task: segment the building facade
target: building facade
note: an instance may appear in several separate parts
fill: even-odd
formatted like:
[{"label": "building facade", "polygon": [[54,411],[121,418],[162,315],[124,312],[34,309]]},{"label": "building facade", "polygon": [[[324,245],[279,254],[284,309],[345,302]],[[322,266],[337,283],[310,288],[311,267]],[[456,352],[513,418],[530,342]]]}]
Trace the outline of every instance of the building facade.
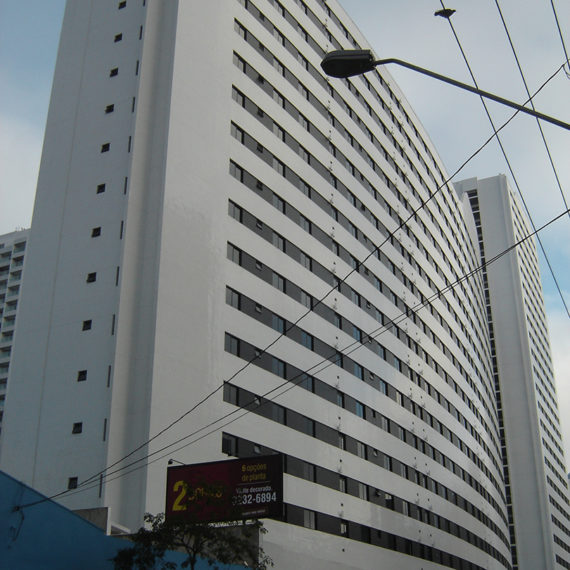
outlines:
[{"label": "building facade", "polygon": [[514,248],[509,254],[493,262],[483,270],[492,347],[493,369],[495,377],[511,542],[514,566],[524,568],[545,568],[568,567],[568,539],[570,535],[570,513],[565,462],[546,318],[535,241],[525,239],[533,230],[505,176],[501,175],[481,180],[469,179],[456,184],[459,194],[468,198],[473,211],[482,259],[488,262],[510,248]]},{"label": "building facade", "polygon": [[26,246],[29,230],[18,230],[0,236],[0,447],[3,415],[5,404],[13,341],[20,294],[20,289],[22,281]]},{"label": "building facade", "polygon": [[10,386],[2,469],[74,509],[108,507],[113,522],[135,530],[145,513],[163,511],[167,460],[191,463],[276,452],[284,455],[284,521],[268,521],[264,547],[280,568],[512,568],[508,508],[492,352],[476,226],[469,201],[458,196],[424,130],[389,74],[383,71],[345,81],[326,79],[318,66],[327,51],[369,46],[337,2],[320,0],[213,0],[207,3],[142,0],[67,1],[39,179]]}]

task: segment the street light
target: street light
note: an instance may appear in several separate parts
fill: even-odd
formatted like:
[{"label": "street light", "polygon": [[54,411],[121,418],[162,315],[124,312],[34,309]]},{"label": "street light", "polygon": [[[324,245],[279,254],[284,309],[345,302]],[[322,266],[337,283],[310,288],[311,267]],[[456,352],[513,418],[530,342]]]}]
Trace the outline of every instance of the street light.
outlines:
[{"label": "street light", "polygon": [[395,64],[431,77],[507,106],[534,117],[556,125],[570,131],[570,124],[564,122],[501,97],[431,71],[401,60],[393,58],[379,60],[375,60],[370,50],[338,50],[326,54],[321,63],[322,70],[331,77],[344,78],[362,74],[372,70],[378,65]]}]

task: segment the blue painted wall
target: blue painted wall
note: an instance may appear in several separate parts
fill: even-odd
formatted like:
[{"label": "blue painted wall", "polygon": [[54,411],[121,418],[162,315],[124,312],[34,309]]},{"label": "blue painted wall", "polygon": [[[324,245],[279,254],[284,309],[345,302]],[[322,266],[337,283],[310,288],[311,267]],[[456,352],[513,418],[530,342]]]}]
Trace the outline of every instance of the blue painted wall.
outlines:
[{"label": "blue painted wall", "polygon": [[[114,565],[110,561],[119,549],[127,547],[129,543],[123,539],[107,536],[102,530],[6,474],[0,471],[0,569],[8,570],[112,570]],[[37,502],[38,504],[14,511],[14,507]],[[243,566],[223,566],[228,570],[242,570]],[[202,569],[211,568],[205,562],[198,567]],[[173,553],[173,558],[179,558],[177,554]]]}]

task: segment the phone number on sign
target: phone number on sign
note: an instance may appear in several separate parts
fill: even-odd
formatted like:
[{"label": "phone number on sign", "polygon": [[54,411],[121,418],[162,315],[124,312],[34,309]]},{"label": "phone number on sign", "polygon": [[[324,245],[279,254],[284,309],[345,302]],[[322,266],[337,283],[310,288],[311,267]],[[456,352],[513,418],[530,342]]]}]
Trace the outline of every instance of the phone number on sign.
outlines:
[{"label": "phone number on sign", "polygon": [[262,493],[234,495],[232,501],[234,505],[263,504],[277,501],[277,492],[264,492]]}]

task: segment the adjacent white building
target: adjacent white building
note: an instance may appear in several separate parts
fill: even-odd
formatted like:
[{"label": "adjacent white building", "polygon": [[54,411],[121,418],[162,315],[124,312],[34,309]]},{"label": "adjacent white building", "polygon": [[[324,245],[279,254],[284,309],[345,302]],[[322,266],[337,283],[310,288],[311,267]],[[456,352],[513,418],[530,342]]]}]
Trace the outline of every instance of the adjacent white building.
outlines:
[{"label": "adjacent white building", "polygon": [[497,401],[484,275],[461,279],[481,265],[477,231],[469,203],[449,184],[439,157],[398,87],[385,70],[347,81],[325,79],[318,65],[326,51],[369,45],[335,0],[213,0],[205,2],[142,0],[67,0],[36,199],[11,372],[1,468],[71,508],[107,508],[114,524],[136,530],[144,513],[163,511],[168,458],[190,463],[274,452],[285,455],[285,520],[266,522],[265,546],[279,568],[512,568],[508,489],[505,485],[500,417]]},{"label": "adjacent white building", "polygon": [[2,422],[5,404],[13,341],[20,294],[20,289],[22,281],[26,246],[29,230],[23,229],[0,235],[0,443],[1,439]]},{"label": "adjacent white building", "polygon": [[[570,513],[562,439],[536,245],[533,239],[525,240],[533,231],[517,197],[507,183],[506,177],[502,175],[481,180],[469,179],[456,184],[459,194],[468,198],[473,210],[482,259],[491,263],[484,271],[487,306],[491,338],[505,476],[507,504],[514,564],[522,568],[545,568],[568,567],[568,542],[570,534]],[[498,260],[493,259],[516,244],[511,252]]]}]

